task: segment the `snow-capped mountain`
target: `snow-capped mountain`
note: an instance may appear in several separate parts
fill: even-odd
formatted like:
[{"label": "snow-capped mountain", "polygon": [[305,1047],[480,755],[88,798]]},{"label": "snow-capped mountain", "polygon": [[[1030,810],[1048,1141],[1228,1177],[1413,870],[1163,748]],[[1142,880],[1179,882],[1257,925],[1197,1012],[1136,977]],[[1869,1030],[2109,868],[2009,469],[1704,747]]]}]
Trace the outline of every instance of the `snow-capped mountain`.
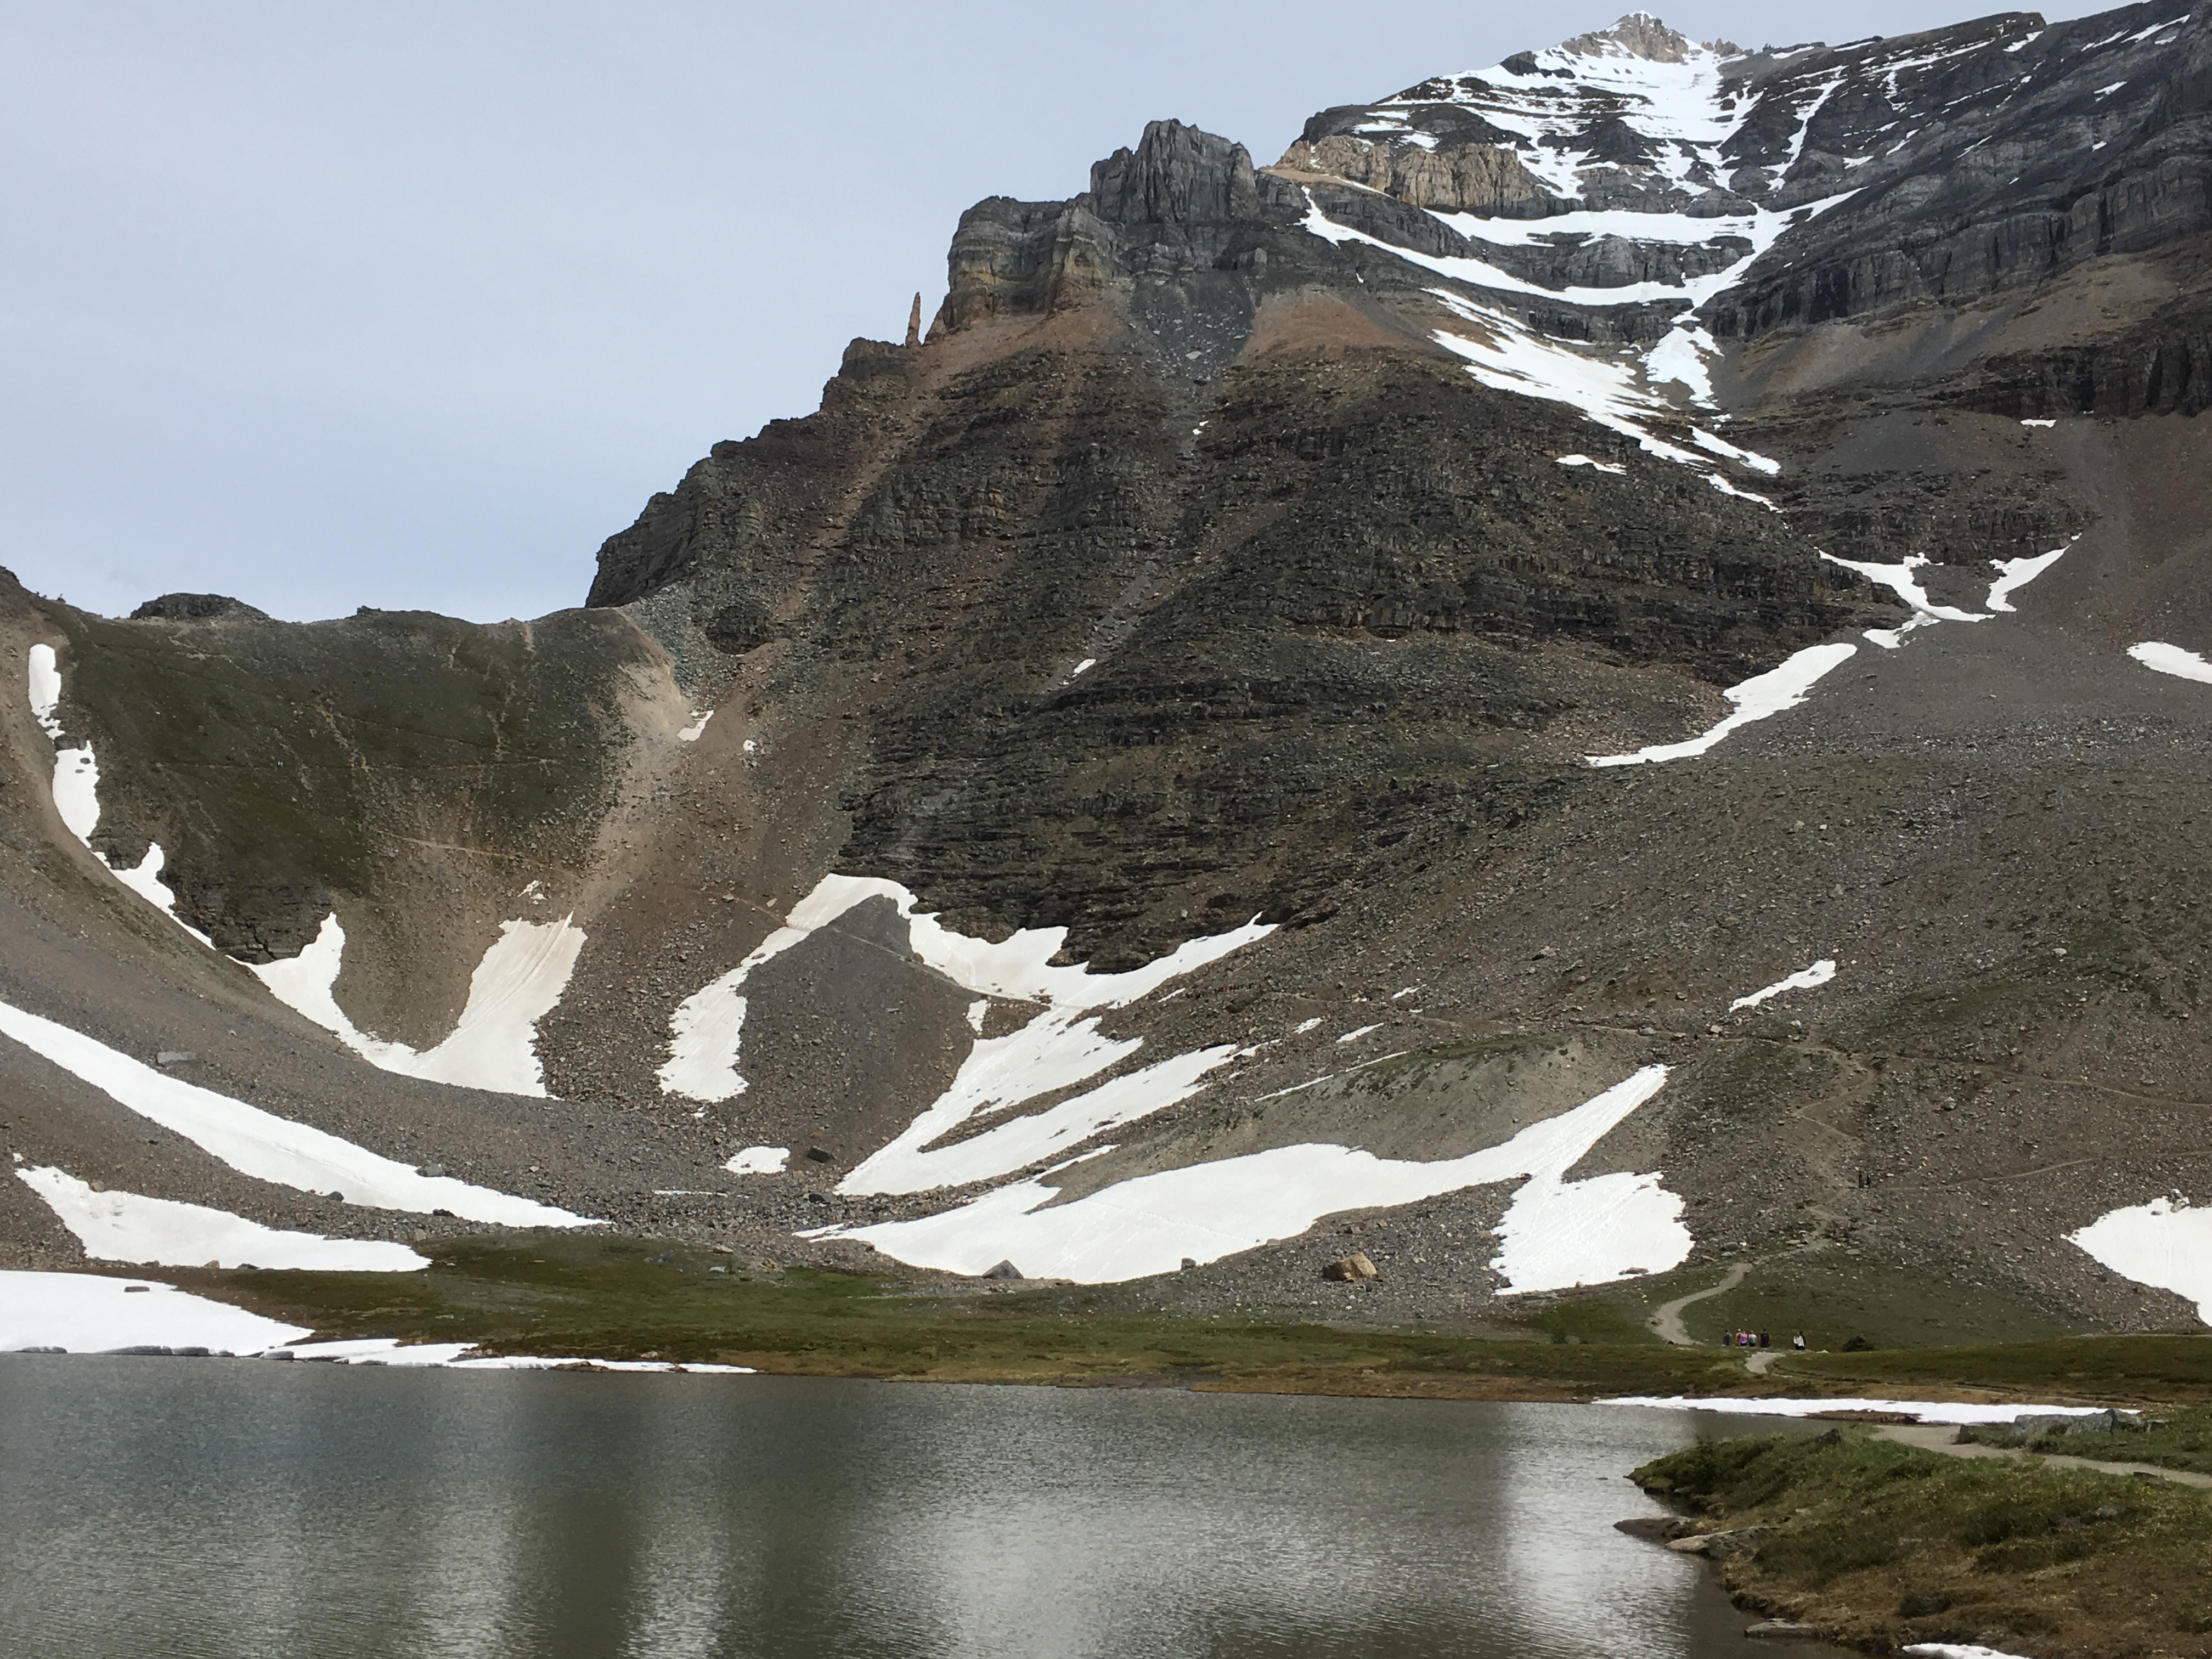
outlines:
[{"label": "snow-capped mountain", "polygon": [[[993,1265],[1109,1284],[1172,1273],[1178,1298],[1474,1319],[1730,1254],[1822,1261],[1948,1297],[1963,1326],[2168,1323],[2210,1302],[2195,1079],[2212,610],[2206,600],[2212,24],[2148,5],[2056,26],[2014,14],[1899,40],[1747,50],[1689,41],[1649,16],[1317,116],[1272,167],[1226,138],[1158,121],[1066,201],[979,203],[952,236],[947,298],[924,338],[853,343],[817,413],[720,445],[604,547],[586,609],[497,629],[375,613],[303,629],[186,595],[118,622],[11,592],[0,620],[26,688],[0,752],[0,1060],[11,1078],[0,1266],[380,1249],[416,1231],[593,1222],[972,1274]],[[1380,1290],[1344,1290],[1316,1276],[1346,1230],[1387,1270]]]}]

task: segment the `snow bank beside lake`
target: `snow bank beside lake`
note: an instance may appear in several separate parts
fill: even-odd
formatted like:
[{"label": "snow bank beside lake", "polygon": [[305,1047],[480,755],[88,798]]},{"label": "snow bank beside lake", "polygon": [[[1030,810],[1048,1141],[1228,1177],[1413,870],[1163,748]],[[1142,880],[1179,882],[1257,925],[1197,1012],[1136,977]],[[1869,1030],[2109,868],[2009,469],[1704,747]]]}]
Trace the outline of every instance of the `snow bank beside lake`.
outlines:
[{"label": "snow bank beside lake", "polygon": [[442,1208],[461,1218],[499,1225],[573,1227],[599,1224],[561,1209],[445,1176],[429,1176],[315,1127],[282,1117],[166,1073],[70,1028],[0,1002],[0,1034],[20,1042],[140,1115],[179,1135],[242,1174],[302,1191],[339,1194],[354,1205],[425,1213]]},{"label": "snow bank beside lake", "polygon": [[1913,1416],[1928,1424],[2009,1424],[2021,1414],[2088,1414],[2103,1408],[2015,1402],[1992,1404],[1849,1398],[1790,1399],[1678,1395],[1674,1396],[1627,1396],[1601,1399],[1597,1404],[1713,1412],[1742,1415],[1786,1418],[1805,1418],[1840,1412],[1880,1413]]},{"label": "snow bank beside lake", "polygon": [[162,1285],[86,1273],[0,1270],[0,1353],[33,1348],[58,1348],[74,1352],[112,1351],[131,1346],[203,1347],[215,1352],[253,1352],[307,1336],[311,1332]]},{"label": "snow bank beside lake", "polygon": [[2162,1196],[2145,1205],[2112,1211],[2067,1237],[2104,1267],[2136,1282],[2171,1291],[2197,1303],[2200,1321],[2212,1325],[2212,1211]]},{"label": "snow bank beside lake", "polygon": [[1380,1158],[1364,1150],[1321,1143],[1295,1146],[1134,1177],[1066,1204],[1054,1204],[1059,1190],[1036,1179],[1012,1183],[938,1216],[807,1235],[860,1238],[902,1262],[975,1275],[1001,1260],[1012,1260],[1025,1274],[1103,1284],[1176,1270],[1185,1257],[1205,1262],[1306,1232],[1324,1214],[1414,1202],[1456,1189],[1528,1176],[1500,1224],[1500,1252],[1492,1265],[1512,1294],[1612,1281],[1632,1271],[1664,1272],[1687,1258],[1692,1239],[1680,1221],[1681,1199],[1662,1188],[1659,1176],[1615,1174],[1570,1182],[1565,1173],[1663,1085],[1668,1068],[1650,1065],[1563,1115],[1528,1127],[1504,1144],[1457,1159],[1418,1162]]},{"label": "snow bank beside lake", "polygon": [[325,917],[315,940],[294,957],[248,967],[280,1001],[329,1031],[379,1068],[431,1081],[533,1097],[547,1095],[535,1045],[537,1024],[559,1003],[586,937],[568,916],[557,922],[502,921],[500,939],[489,947],[472,975],[467,1002],[453,1033],[425,1051],[362,1034],[335,1001],[334,987],[342,967],[346,938],[335,910]]},{"label": "snow bank beside lake", "polygon": [[112,1190],[99,1190],[54,1167],[32,1167],[15,1171],[44,1200],[94,1260],[178,1267],[255,1267],[339,1272],[406,1272],[427,1267],[429,1261],[402,1244],[274,1230],[221,1209]]}]

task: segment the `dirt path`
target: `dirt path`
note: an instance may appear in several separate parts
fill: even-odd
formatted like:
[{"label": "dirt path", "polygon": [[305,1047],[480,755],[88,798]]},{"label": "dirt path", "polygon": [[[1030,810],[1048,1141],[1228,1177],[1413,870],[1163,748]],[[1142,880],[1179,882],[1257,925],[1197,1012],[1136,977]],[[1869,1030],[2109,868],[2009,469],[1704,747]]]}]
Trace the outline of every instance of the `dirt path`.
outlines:
[{"label": "dirt path", "polygon": [[2137,1463],[2101,1462],[2061,1455],[2031,1453],[2023,1449],[1954,1443],[1955,1429],[1947,1425],[1877,1425],[1873,1431],[1877,1437],[1921,1449],[1965,1458],[2005,1458],[2032,1461],[2045,1465],[2082,1468],[2118,1474],[2144,1474],[2194,1487],[2212,1489],[2212,1475]]},{"label": "dirt path", "polygon": [[1674,1346],[1699,1346],[1688,1334],[1681,1319],[1684,1310],[1695,1303],[1725,1293],[1741,1285],[1749,1268],[1747,1263],[1739,1262],[1730,1267],[1722,1279],[1710,1288],[1696,1291],[1661,1305],[1648,1322],[1649,1328],[1664,1340]]}]

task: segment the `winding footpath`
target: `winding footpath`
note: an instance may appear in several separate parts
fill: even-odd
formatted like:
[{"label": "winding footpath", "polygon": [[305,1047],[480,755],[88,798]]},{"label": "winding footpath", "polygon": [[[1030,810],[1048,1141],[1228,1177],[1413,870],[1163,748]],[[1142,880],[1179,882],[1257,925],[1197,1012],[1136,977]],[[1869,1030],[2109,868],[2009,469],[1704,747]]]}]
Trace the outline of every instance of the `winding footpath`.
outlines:
[{"label": "winding footpath", "polygon": [[2022,1448],[1955,1443],[1956,1429],[1947,1425],[1887,1424],[1874,1425],[1875,1436],[1923,1449],[1964,1458],[2005,1458],[2033,1462],[2040,1466],[2075,1468],[2113,1474],[2148,1476],[2193,1487],[2212,1490],[2212,1475],[2147,1464],[2099,1461],[2059,1454],[2030,1452]]},{"label": "winding footpath", "polygon": [[1739,1286],[1747,1273],[1748,1263],[1738,1262],[1730,1267],[1723,1279],[1711,1286],[1660,1305],[1648,1322],[1650,1329],[1672,1346],[1700,1346],[1688,1334],[1681,1318],[1684,1311],[1693,1304],[1721,1295]]}]

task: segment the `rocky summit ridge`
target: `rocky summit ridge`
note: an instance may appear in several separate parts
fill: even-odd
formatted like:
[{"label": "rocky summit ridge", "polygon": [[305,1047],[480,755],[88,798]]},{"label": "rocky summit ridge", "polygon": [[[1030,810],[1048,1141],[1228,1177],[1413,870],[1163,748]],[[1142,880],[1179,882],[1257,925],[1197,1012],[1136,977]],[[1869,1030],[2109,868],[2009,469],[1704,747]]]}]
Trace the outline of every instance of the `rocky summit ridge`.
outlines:
[{"label": "rocky summit ridge", "polygon": [[[977,1274],[1002,1262],[1163,1304],[1484,1325],[1735,1258],[1889,1329],[1973,1334],[2191,1324],[2210,1309],[2203,1048],[2211,430],[2212,20],[2156,3],[2057,24],[2011,13],[1896,39],[1753,50],[1689,41],[1650,15],[1317,115],[1272,166],[1227,137],[1159,120],[1061,202],[982,201],[953,230],[944,303],[905,343],[855,340],[815,412],[714,448],[605,544],[584,608],[491,628],[404,612],[287,625],[216,595],[169,594],[117,621],[7,588],[0,643],[27,693],[0,720],[0,1129],[20,1178],[0,1182],[0,1266],[180,1259],[203,1237],[161,1202],[325,1243],[433,1237],[558,1214],[793,1258]],[[210,1114],[279,1141],[304,1123],[351,1146],[327,1176],[204,1130]],[[1352,1253],[1380,1277],[1321,1278]]]}]

